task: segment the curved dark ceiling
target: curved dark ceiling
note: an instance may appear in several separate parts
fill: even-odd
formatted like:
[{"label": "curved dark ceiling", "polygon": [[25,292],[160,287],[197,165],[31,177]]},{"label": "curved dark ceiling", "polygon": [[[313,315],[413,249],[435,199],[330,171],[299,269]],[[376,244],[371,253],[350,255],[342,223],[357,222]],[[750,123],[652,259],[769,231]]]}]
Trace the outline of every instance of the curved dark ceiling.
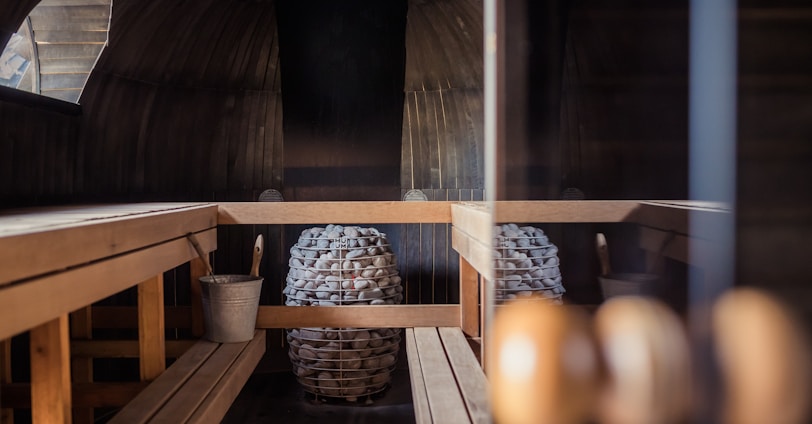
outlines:
[{"label": "curved dark ceiling", "polygon": [[[482,1],[462,0],[382,2],[355,0],[335,5],[331,1],[213,0],[114,0],[108,42],[94,67],[79,101],[84,112],[77,150],[75,191],[101,198],[203,200],[216,199],[247,200],[268,187],[283,191],[293,185],[303,197],[327,195],[341,178],[329,173],[315,181],[309,168],[360,171],[355,177],[340,184],[372,187],[386,179],[386,198],[397,198],[399,189],[482,189]],[[353,47],[353,38],[323,37],[323,28],[309,21],[310,35],[301,31],[289,46],[317,59],[328,47],[336,60],[322,60],[312,69],[289,62],[288,80],[299,83],[284,88],[276,11],[292,10],[304,24],[317,15],[334,14],[333,22],[370,45],[369,49]],[[1,28],[16,28],[38,1],[27,0],[0,4]],[[316,130],[314,136],[283,138],[282,96],[291,109],[285,109],[284,119]],[[340,112],[328,130],[324,115],[297,112],[296,104]],[[345,147],[308,162],[309,152],[320,143]],[[382,190],[345,194],[343,199],[381,197]],[[365,95],[371,99],[372,109],[341,116],[360,104]],[[372,172],[377,165],[395,173],[382,179]],[[383,44],[385,30],[393,35],[394,44]],[[286,168],[302,167],[285,179]],[[300,185],[311,185],[314,191],[306,195]],[[389,81],[379,87],[372,84],[379,78]],[[376,119],[356,119],[369,112]],[[385,55],[400,59],[386,64]],[[362,84],[353,89],[350,79]],[[296,200],[289,190],[285,199]],[[373,129],[385,123],[386,131]],[[306,179],[291,178],[297,172]]]}]

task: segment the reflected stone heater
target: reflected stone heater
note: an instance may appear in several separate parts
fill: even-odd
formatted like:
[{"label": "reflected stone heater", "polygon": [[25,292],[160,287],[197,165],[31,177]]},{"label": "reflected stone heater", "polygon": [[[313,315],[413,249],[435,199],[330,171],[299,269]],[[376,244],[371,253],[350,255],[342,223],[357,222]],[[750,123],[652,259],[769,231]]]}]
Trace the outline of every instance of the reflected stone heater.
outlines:
[{"label": "reflected stone heater", "polygon": [[537,298],[546,300],[554,304],[563,304],[562,297],[565,292],[559,266],[558,249],[541,229],[530,226],[519,226],[513,223],[494,226],[494,247],[495,301],[501,303],[520,298]]},{"label": "reflected stone heater", "polygon": [[[401,281],[397,269],[397,261],[386,236],[375,228],[332,225],[304,230],[290,252],[289,270],[284,291],[287,306],[323,306],[400,304],[403,299]],[[354,328],[302,328],[288,330],[289,355],[297,379],[306,391],[314,395],[356,401],[360,397],[382,392],[387,388],[397,361],[400,339],[400,329]]]}]

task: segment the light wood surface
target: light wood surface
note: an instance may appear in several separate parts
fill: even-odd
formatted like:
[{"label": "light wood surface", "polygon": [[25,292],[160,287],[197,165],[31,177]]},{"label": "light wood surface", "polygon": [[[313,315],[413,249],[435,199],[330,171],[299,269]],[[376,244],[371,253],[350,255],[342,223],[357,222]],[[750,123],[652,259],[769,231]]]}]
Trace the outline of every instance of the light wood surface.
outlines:
[{"label": "light wood surface", "polygon": [[[432,422],[439,423],[459,423],[470,422],[466,407],[456,381],[455,376],[451,368],[436,328],[430,327],[418,327],[413,329],[414,333],[414,339],[418,356],[417,360],[409,359],[410,367],[421,366],[428,401],[431,412]],[[407,342],[411,339],[407,338]]]},{"label": "light wood surface", "polygon": [[257,330],[253,339],[247,345],[237,361],[231,366],[220,381],[212,389],[195,412],[190,418],[189,423],[205,423],[222,420],[225,415],[260,361],[266,349],[266,332],[262,330]]},{"label": "light wood surface", "polygon": [[312,327],[361,327],[394,328],[425,326],[460,326],[460,306],[455,304],[449,305],[377,305],[326,307],[286,306],[259,306],[256,328],[289,328]]},{"label": "light wood surface", "polygon": [[245,202],[219,203],[218,224],[222,225],[241,224],[322,224],[331,223],[354,224],[409,223],[451,223],[450,206],[453,202],[443,201],[421,202],[371,201],[365,202],[357,201],[355,202]]},{"label": "light wood surface", "polygon": [[[265,350],[265,332],[258,329],[251,341],[242,343],[221,343],[218,348],[187,381],[182,388],[168,400],[152,419],[155,422],[177,423],[184,422],[216,422],[221,420],[254,369]],[[195,416],[198,412],[203,415]]]},{"label": "light wood surface", "polygon": [[163,281],[163,273],[138,284],[138,320],[140,377],[142,381],[151,381],[157,377],[166,370],[165,343],[164,304]]},{"label": "light wood surface", "polygon": [[452,247],[459,253],[460,257],[464,259],[480,274],[486,279],[492,279],[493,271],[493,249],[490,241],[483,241],[475,238],[459,229],[456,226],[452,228]]},{"label": "light wood surface", "polygon": [[450,364],[469,414],[472,423],[492,423],[492,413],[490,408],[489,387],[484,372],[461,330],[457,327],[440,327],[438,330]]},{"label": "light wood surface", "polygon": [[414,328],[406,328],[404,333],[411,385],[412,397],[416,422],[419,423],[432,423],[431,410],[426,389],[426,384],[425,379],[420,361],[419,353],[415,338]]},{"label": "light wood surface", "polygon": [[70,207],[38,209],[23,211],[7,211],[0,214],[0,285],[25,278],[36,276],[132,251],[192,232],[197,232],[212,228],[216,225],[216,206],[203,204],[131,204],[90,207]]},{"label": "light wood surface", "polygon": [[492,238],[493,224],[492,212],[485,202],[466,202],[451,205],[451,210],[452,222],[454,226],[474,239],[490,246]]},{"label": "light wood surface", "polygon": [[31,389],[32,419],[33,424],[71,423],[71,389],[68,314],[63,314],[56,318],[30,330]]},{"label": "light wood surface", "polygon": [[502,201],[494,202],[494,222],[499,224],[506,223],[589,223],[612,222],[629,222],[633,220],[633,214],[639,205],[639,201],[609,200],[569,201]]},{"label": "light wood surface", "polygon": [[193,346],[160,376],[156,379],[124,408],[110,420],[110,423],[119,423],[123,424],[142,423],[148,421],[168,400],[175,392],[181,388],[212,354],[220,344],[212,342],[200,341]]},{"label": "light wood surface", "polygon": [[[29,281],[0,288],[0,310],[4,316],[13,316],[14,320],[8,319],[0,320],[0,339],[4,339],[99,300],[133,286],[139,282],[189,261],[197,254],[185,238],[180,238],[109,259]],[[198,234],[198,238],[208,251],[216,249],[216,231],[212,229]]]}]

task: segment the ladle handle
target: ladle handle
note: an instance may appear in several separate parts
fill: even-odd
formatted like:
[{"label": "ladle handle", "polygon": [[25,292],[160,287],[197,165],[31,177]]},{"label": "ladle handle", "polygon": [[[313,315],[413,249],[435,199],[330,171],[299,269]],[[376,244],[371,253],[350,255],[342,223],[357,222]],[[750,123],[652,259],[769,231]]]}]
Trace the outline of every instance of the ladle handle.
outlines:
[{"label": "ladle handle", "polygon": [[213,275],[213,270],[211,266],[208,258],[208,254],[205,253],[199,243],[196,237],[193,233],[188,233],[187,236],[188,239],[196,251],[199,257],[205,265],[208,275]]},{"label": "ladle handle", "polygon": [[608,276],[611,272],[609,257],[608,247],[606,239],[603,233],[596,233],[596,246],[598,258],[600,263],[601,271],[601,276]]},{"label": "ladle handle", "polygon": [[255,242],[253,253],[253,258],[250,276],[255,277],[259,277],[259,268],[264,249],[264,239],[262,234],[259,234]]}]

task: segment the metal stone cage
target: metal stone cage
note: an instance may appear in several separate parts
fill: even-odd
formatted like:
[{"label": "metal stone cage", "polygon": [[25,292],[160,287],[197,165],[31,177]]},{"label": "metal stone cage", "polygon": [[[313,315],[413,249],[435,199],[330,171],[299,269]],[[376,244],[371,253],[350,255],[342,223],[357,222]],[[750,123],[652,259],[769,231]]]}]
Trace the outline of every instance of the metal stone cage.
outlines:
[{"label": "metal stone cage", "polygon": [[[289,271],[283,291],[288,306],[327,306],[400,304],[403,298],[401,280],[397,270],[397,262],[386,235],[374,228],[334,225],[315,227],[303,231],[295,244],[290,250]],[[347,328],[302,328],[288,330],[289,355],[295,376],[306,391],[314,395],[356,401],[360,397],[382,392],[388,387],[397,360],[401,329]]]},{"label": "metal stone cage", "polygon": [[562,297],[565,291],[559,266],[558,249],[541,229],[530,226],[520,227],[516,224],[502,224],[494,227],[494,250],[495,300],[500,303],[520,298],[534,298],[543,299],[554,304],[563,304]]},{"label": "metal stone cage", "polygon": [[293,365],[293,371],[305,391],[318,395],[356,401],[360,397],[382,392],[387,388],[397,361],[401,329],[341,328],[303,328],[288,330],[287,339],[290,346],[289,355]]}]

